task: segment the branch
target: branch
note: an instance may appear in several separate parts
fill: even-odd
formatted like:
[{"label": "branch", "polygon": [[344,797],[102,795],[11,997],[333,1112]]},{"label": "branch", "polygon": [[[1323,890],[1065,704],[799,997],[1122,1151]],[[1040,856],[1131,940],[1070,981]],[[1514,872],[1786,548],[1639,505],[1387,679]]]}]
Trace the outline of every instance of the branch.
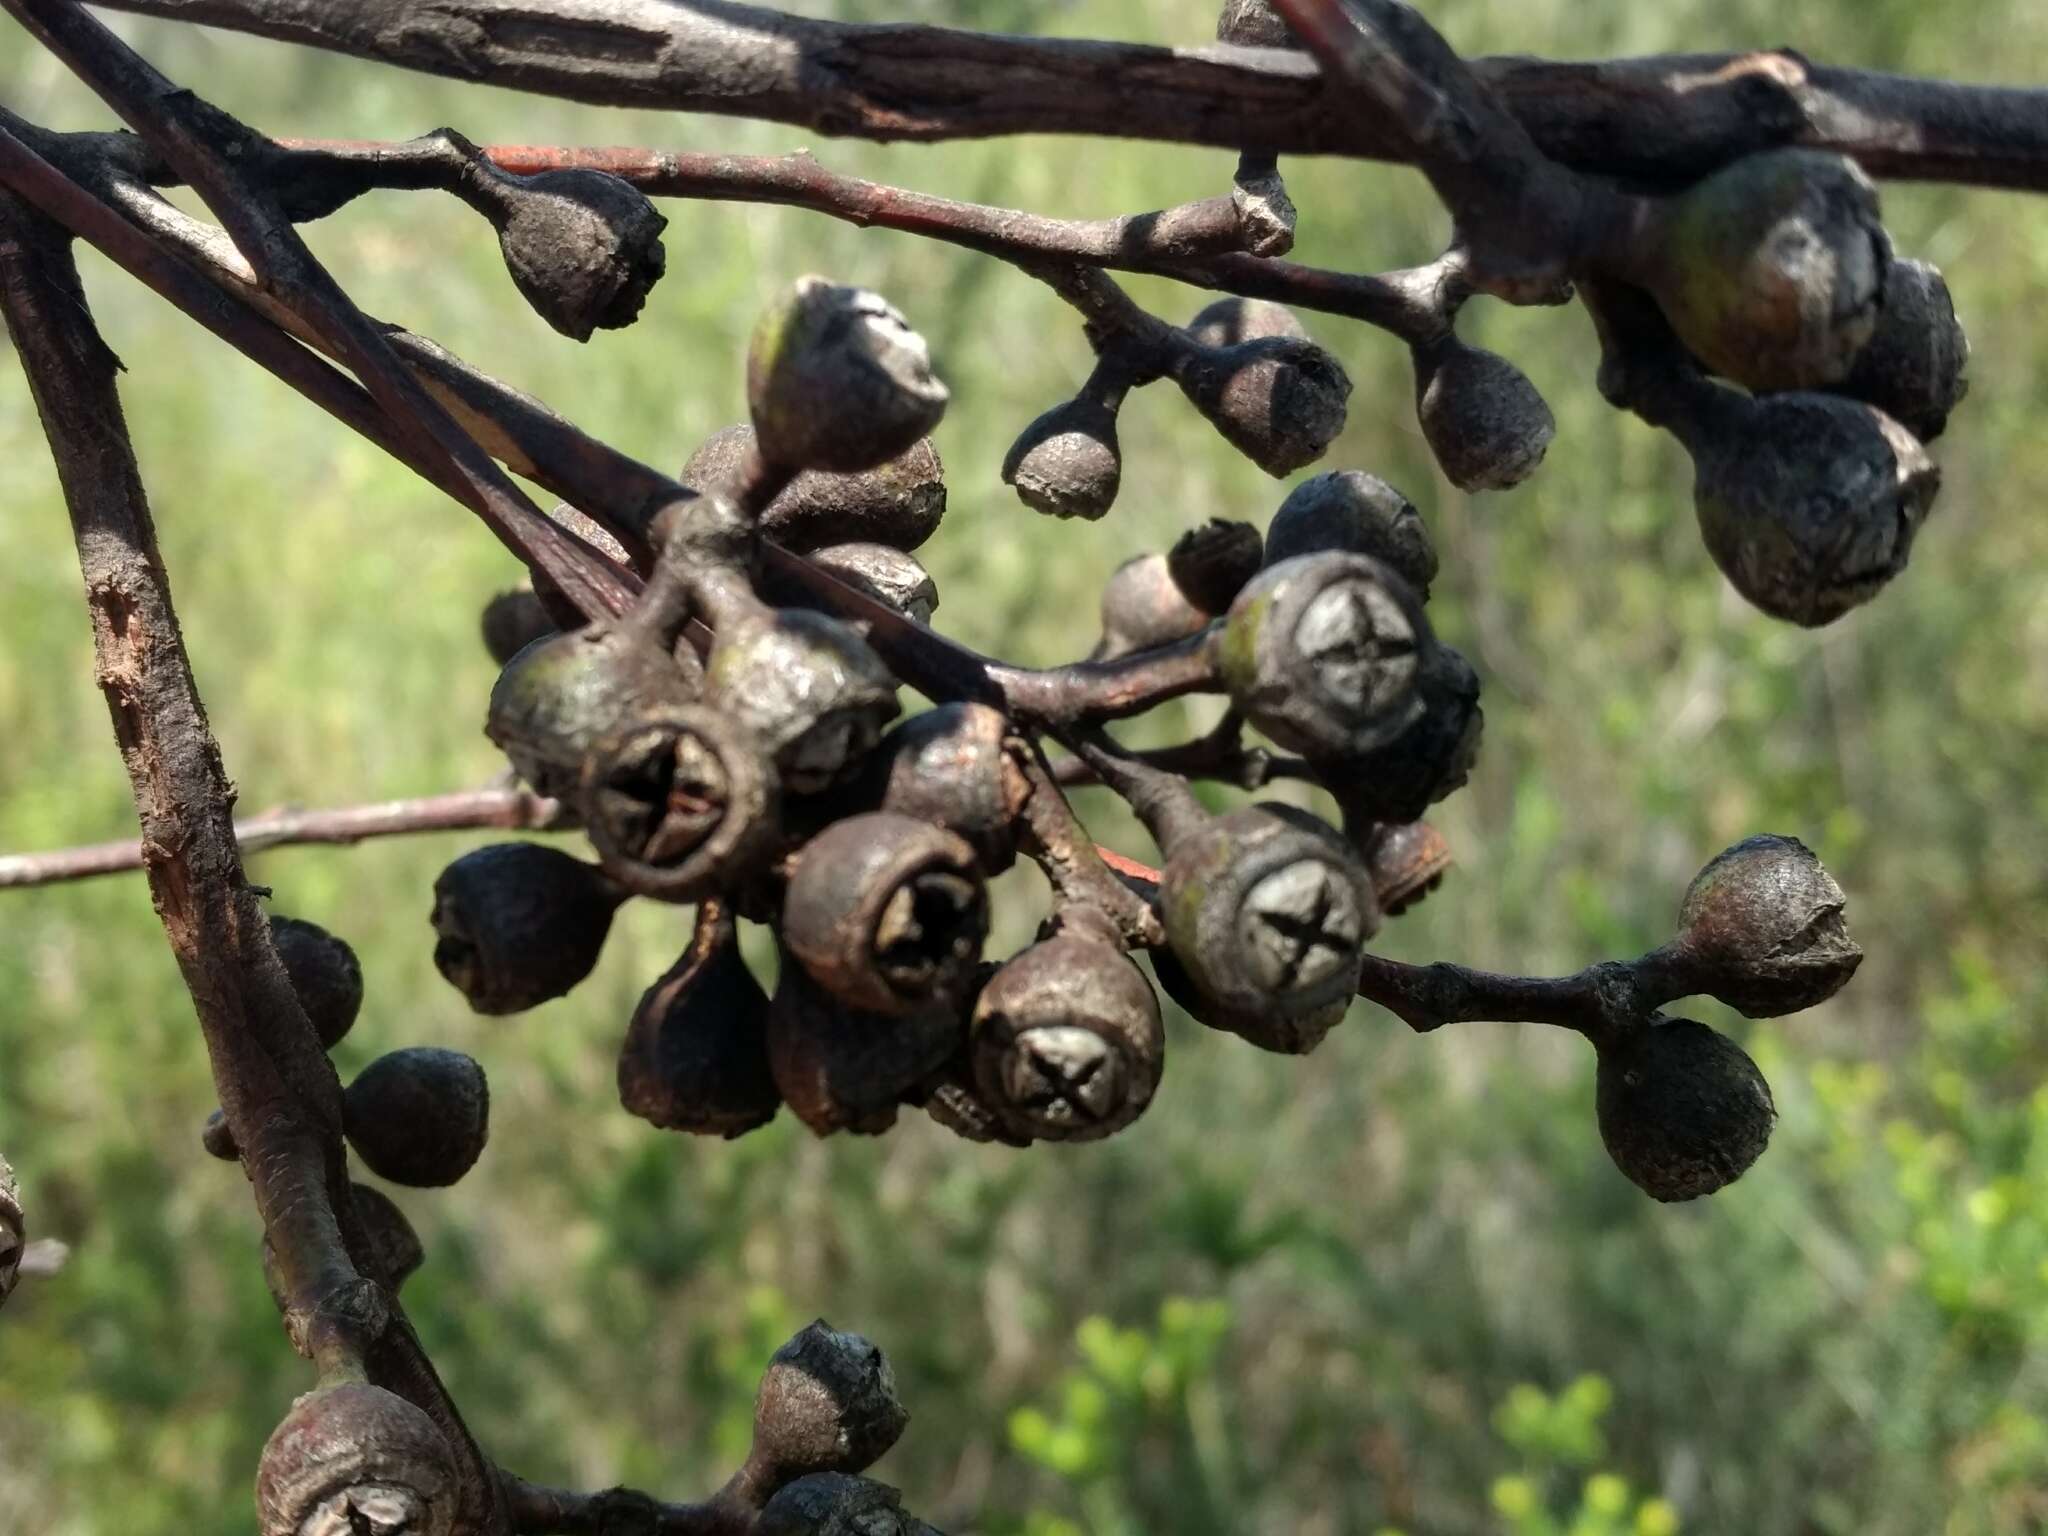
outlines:
[{"label": "branch", "polygon": [[[1231,198],[1206,199],[1158,211],[1097,220],[1063,220],[1003,207],[957,201],[828,171],[807,150],[780,156],[742,156],[615,147],[483,146],[479,152],[500,170],[520,176],[565,169],[595,170],[621,178],[651,197],[732,201],[796,207],[853,223],[937,239],[1034,269],[1051,260],[1166,277],[1198,288],[1262,299],[1360,320],[1414,343],[1440,337],[1465,292],[1462,269],[1448,260],[1380,275],[1362,275],[1245,254],[1243,229]],[[432,134],[405,142],[283,139],[248,167],[297,217],[314,218],[372,190],[432,188],[458,194],[463,164]],[[74,157],[45,142],[37,147],[72,166],[81,152],[125,166],[119,183],[130,195],[113,194],[133,216],[140,216],[133,194],[141,184],[177,185],[179,178],[164,162],[126,152],[104,135],[71,135]],[[167,203],[160,218],[185,218]]]},{"label": "branch", "polygon": [[194,1001],[220,1097],[272,1246],[293,1343],[329,1373],[363,1370],[428,1411],[443,1430],[464,1474],[457,1503],[475,1527],[488,1529],[498,1501],[494,1482],[393,1298],[364,1276],[355,1256],[369,1252],[348,1191],[339,1083],[272,947],[268,925],[240,864],[231,818],[233,794],[194,683],[114,381],[119,363],[97,334],[65,238],[10,196],[0,196],[0,304],[44,427],[73,524],[94,632],[98,674],[134,790],[153,899]]},{"label": "branch", "polygon": [[[478,828],[553,832],[569,825],[561,805],[523,788],[470,791],[325,810],[282,809],[235,822],[234,835],[244,856],[279,847],[311,845],[347,845],[382,837]],[[27,888],[144,868],[145,852],[141,843],[117,841],[41,853],[0,856],[0,889]]]},{"label": "branch", "polygon": [[[431,8],[398,0],[108,0],[111,8],[229,28],[431,73],[599,104],[703,112],[792,124],[830,135],[924,141],[1038,132],[1149,139],[1280,153],[1336,153],[1406,162],[1414,150],[1405,128],[1380,114],[1360,121],[1305,56],[1286,50],[1213,47],[1174,49],[1118,43],[1009,37],[917,25],[866,25],[807,20],[720,0],[438,0]],[[1586,172],[1663,184],[1693,179],[1739,155],[1791,143],[1852,154],[1874,175],[2048,191],[2048,91],[1963,85],[1815,65],[1790,51],[1664,56],[1585,64],[1502,57],[1469,62],[1547,157]]]},{"label": "branch", "polygon": [[[223,322],[217,295],[192,277],[192,269],[240,302],[273,310],[246,265],[222,250],[219,238],[129,179],[123,208],[151,218],[146,229],[127,222],[0,127],[0,179],[139,276],[181,309],[266,363],[281,377],[445,489],[447,483],[394,438],[382,413],[353,386],[270,325],[252,335],[247,324]],[[1204,636],[1110,662],[1089,661],[1051,669],[1018,668],[985,657],[907,618],[779,546],[763,542],[760,558],[769,574],[867,630],[871,644],[906,682],[933,698],[993,703],[1024,720],[1047,722],[1130,717],[1170,698],[1220,687]],[[653,509],[695,495],[681,484],[589,436],[536,400],[470,367],[422,337],[391,335],[409,368],[432,380],[441,397],[458,399],[482,440],[514,466],[626,539],[643,541]]]},{"label": "branch", "polygon": [[381,332],[354,305],[299,238],[292,224],[234,163],[240,155],[260,150],[263,141],[224,113],[177,87],[71,0],[5,0],[5,8],[169,161],[218,216],[269,292],[320,335],[330,351],[355,373],[418,454],[444,471],[465,500],[515,552],[590,618],[618,614],[630,605],[633,593],[589,568],[564,530],[545,515],[400,364]]},{"label": "branch", "polygon": [[1440,961],[1420,967],[1367,954],[1361,968],[1359,995],[1389,1010],[1420,1034],[1456,1022],[1536,1022],[1573,1029],[1597,1041],[1636,1025],[1666,1003],[1688,994],[1694,989],[1674,979],[1663,955],[1655,951],[1633,962],[1601,962],[1568,977],[1552,979],[1500,975]]}]

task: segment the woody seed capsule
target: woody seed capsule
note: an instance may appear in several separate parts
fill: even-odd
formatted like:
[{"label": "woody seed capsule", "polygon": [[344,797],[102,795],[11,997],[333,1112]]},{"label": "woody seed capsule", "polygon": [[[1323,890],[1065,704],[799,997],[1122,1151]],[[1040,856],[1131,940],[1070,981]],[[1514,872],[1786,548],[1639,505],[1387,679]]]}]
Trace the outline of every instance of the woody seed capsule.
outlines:
[{"label": "woody seed capsule", "polygon": [[896,309],[874,293],[806,275],[766,307],[750,343],[747,362],[748,401],[761,454],[768,463],[792,470],[815,469],[847,473],[869,469],[906,452],[939,423],[949,393],[932,372],[927,344]]},{"label": "woody seed capsule", "polygon": [[782,1102],[769,1063],[767,1039],[768,999],[741,957],[734,923],[708,905],[700,910],[698,934],[673,967],[644,994],[634,1014],[620,1054],[617,1077],[620,1102],[631,1113],[659,1127],[734,1138],[771,1120]]},{"label": "woody seed capsule", "polygon": [[[809,469],[797,475],[759,516],[760,533],[795,552],[806,553],[837,544],[872,542],[909,552],[936,533],[947,507],[943,466],[932,440],[925,436],[898,455],[869,469],[844,475]],[[678,473],[679,482],[703,494],[731,481],[754,451],[754,428],[743,424],[722,430],[704,443]]]},{"label": "woody seed capsule", "polygon": [[1670,948],[1701,989],[1751,1018],[1782,1016],[1814,1006],[1838,993],[1858,969],[1864,953],[1847,932],[1844,893],[1810,849],[1796,838],[1760,834],[1735,845],[1713,858],[1693,880],[1681,905],[1678,934]]},{"label": "woody seed capsule", "polygon": [[1694,1020],[1658,1018],[1598,1047],[1597,1112],[1603,1141],[1617,1168],[1653,1198],[1672,1203],[1711,1194],[1740,1177],[1765,1150],[1776,1115],[1768,1085],[1749,1056],[1732,1041]]},{"label": "woody seed capsule", "polygon": [[387,1053],[362,1070],[344,1093],[344,1124],[349,1143],[370,1171],[393,1182],[420,1188],[452,1185],[470,1170],[483,1151],[488,1135],[488,1087],[481,1065],[463,1053],[431,1047],[414,1047]]},{"label": "woody seed capsule", "polygon": [[475,1012],[494,1015],[517,1013],[569,992],[589,974],[601,953],[615,911],[626,893],[598,869],[555,849],[532,843],[505,843],[474,850],[451,863],[436,880],[431,919],[437,938],[433,961],[443,977],[463,992]]},{"label": "woody seed capsule", "polygon": [[424,1411],[395,1394],[365,1382],[346,1382],[323,1387],[298,1399],[266,1442],[255,1483],[260,1536],[453,1536],[458,1485],[453,1456],[441,1431]]}]

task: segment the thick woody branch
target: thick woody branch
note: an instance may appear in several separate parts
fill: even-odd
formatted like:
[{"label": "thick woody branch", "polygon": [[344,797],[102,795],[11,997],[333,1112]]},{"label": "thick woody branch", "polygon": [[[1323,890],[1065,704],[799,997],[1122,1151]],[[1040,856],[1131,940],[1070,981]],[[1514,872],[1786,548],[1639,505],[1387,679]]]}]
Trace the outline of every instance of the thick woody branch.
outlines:
[{"label": "thick woody branch", "polygon": [[[234,822],[234,834],[243,857],[281,847],[316,845],[351,845],[376,838],[470,829],[554,831],[569,825],[559,803],[520,788],[498,788],[319,810],[282,809]],[[144,846],[134,841],[117,841],[40,853],[0,856],[0,889],[33,887],[129,871],[146,866]]]},{"label": "thick woody branch", "polygon": [[366,1372],[400,1390],[437,1419],[466,1470],[460,1502],[478,1529],[486,1528],[498,1499],[478,1453],[391,1297],[362,1275],[353,1255],[368,1251],[346,1193],[340,1085],[270,943],[269,927],[240,863],[231,820],[232,790],[197,693],[115,385],[118,363],[93,327],[65,238],[13,197],[0,195],[0,305],[44,427],[73,524],[93,627],[98,674],[135,795],[153,900],[194,1001],[219,1093],[276,1258],[293,1341],[328,1374]]},{"label": "thick woody branch", "polygon": [[[1280,153],[1332,153],[1406,162],[1416,150],[1404,126],[1379,112],[1363,120],[1305,57],[1283,49],[1183,48],[1000,36],[919,25],[864,25],[802,19],[721,0],[679,5],[660,0],[294,0],[110,0],[110,7],[257,34],[423,71],[589,102],[741,116],[875,140],[931,140],[1051,132],[1160,140]],[[1584,64],[1509,57],[1471,60],[1470,67],[1549,158],[1587,172],[1661,183],[1689,180],[1738,155],[1789,143],[1849,153],[1878,175],[2048,191],[2048,91],[1953,84],[1816,65],[1789,51],[1667,56]]]}]

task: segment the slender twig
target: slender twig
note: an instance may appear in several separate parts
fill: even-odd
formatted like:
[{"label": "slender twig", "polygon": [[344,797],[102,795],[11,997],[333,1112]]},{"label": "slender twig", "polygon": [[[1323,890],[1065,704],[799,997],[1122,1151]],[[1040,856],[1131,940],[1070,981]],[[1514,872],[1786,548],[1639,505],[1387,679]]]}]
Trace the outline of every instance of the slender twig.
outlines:
[{"label": "slender twig", "polygon": [[271,294],[313,328],[392,418],[395,429],[429,461],[442,460],[464,499],[507,545],[591,618],[623,613],[633,595],[581,561],[567,532],[543,513],[400,363],[379,328],[358,310],[300,239],[291,222],[234,162],[244,153],[259,151],[263,141],[232,118],[169,81],[73,0],[4,0],[5,8],[146,139],[208,204]]},{"label": "slender twig", "polygon": [[[795,18],[751,5],[629,0],[440,0],[431,7],[395,0],[110,0],[111,7],[250,32],[431,73],[584,101],[746,117],[878,140],[933,140],[1021,133],[1055,133],[1164,140],[1288,154],[1326,152],[1403,162],[1416,152],[1408,130],[1382,115],[1363,121],[1307,58],[1287,50],[1214,47],[1177,49],[1092,41],[1008,37],[919,25],[863,25]],[[2048,191],[2048,91],[1956,84],[1817,65],[1786,50],[1566,63],[1511,57],[1471,60],[1471,67],[1550,158],[1586,172],[1661,183],[1689,180],[1739,155],[1786,143],[1850,153],[1876,174]]]},{"label": "slender twig", "polygon": [[[1377,275],[1355,274],[1247,254],[1240,220],[1230,198],[1212,198],[1153,212],[1096,220],[1063,220],[1002,207],[956,201],[831,172],[806,150],[780,156],[749,156],[612,148],[500,145],[478,151],[500,170],[525,175],[560,169],[597,170],[623,178],[650,196],[741,201],[802,208],[864,227],[885,228],[952,243],[1024,266],[1038,266],[1049,260],[1166,277],[1204,289],[1258,298],[1363,321],[1413,343],[1440,336],[1465,291],[1461,274],[1445,261]],[[459,194],[470,168],[443,131],[410,141],[279,140],[277,153],[258,155],[250,168],[295,217],[314,218],[373,190],[433,188]],[[100,135],[71,135],[80,149],[126,165],[127,184],[174,185],[179,179],[169,166]]]},{"label": "slender twig", "polygon": [[[244,857],[279,847],[313,845],[350,845],[374,838],[468,829],[554,831],[570,825],[559,803],[520,788],[496,788],[322,810],[283,809],[236,821],[233,831]],[[38,853],[0,856],[0,889],[34,887],[144,868],[144,847],[136,841],[117,841]]]},{"label": "slender twig", "polygon": [[[845,617],[862,621],[872,644],[905,680],[935,699],[973,699],[998,705],[1021,719],[1041,722],[1129,717],[1176,696],[1220,687],[1206,636],[1112,661],[1086,661],[1046,670],[1016,667],[987,658],[907,618],[778,546],[764,541],[760,556],[768,571]],[[397,338],[405,363],[463,402],[466,418],[480,424],[479,438],[515,466],[616,533],[643,542],[653,509],[694,495],[671,478],[601,443],[529,396],[469,367],[422,337]],[[198,298],[177,278],[191,269],[148,260],[149,240],[175,241],[178,254],[225,292],[259,303],[252,273],[222,253],[217,239],[142,188],[153,218],[147,229],[94,216],[95,199],[68,195],[82,190],[0,129],[0,179],[150,282],[164,296],[241,346],[256,348],[246,326],[223,326],[213,294]],[[274,371],[446,489],[445,477],[435,476],[385,430],[347,382],[296,347],[298,367]],[[603,560],[578,541],[579,559]],[[294,346],[272,327],[269,340]]]},{"label": "slender twig", "polygon": [[[1208,779],[1252,792],[1278,780],[1319,782],[1313,768],[1302,759],[1275,755],[1264,748],[1243,743],[1243,718],[1231,710],[1208,733],[1185,743],[1133,752],[1132,756],[1146,765],[1188,778]],[[1083,757],[1062,757],[1053,765],[1056,782],[1067,787],[1099,785],[1101,781],[1095,769]]]},{"label": "slender twig", "polygon": [[1367,954],[1360,970],[1359,995],[1386,1008],[1418,1032],[1428,1032],[1453,1022],[1536,1022],[1573,1029],[1598,1042],[1642,1023],[1660,1007],[1695,990],[1664,951],[1653,951],[1631,962],[1603,961],[1564,978],[1535,978],[1489,973],[1446,962],[1417,966]]},{"label": "slender twig", "polygon": [[29,381],[73,523],[93,626],[98,671],[135,794],[153,899],[193,998],[222,1103],[264,1222],[294,1343],[329,1375],[364,1373],[422,1406],[444,1430],[462,1470],[457,1502],[466,1527],[491,1529],[498,1503],[496,1485],[393,1297],[365,1276],[355,1257],[369,1251],[348,1193],[338,1081],[271,945],[269,929],[240,862],[230,812],[234,795],[196,690],[115,384],[118,363],[94,328],[66,239],[11,196],[0,195],[0,309]]}]

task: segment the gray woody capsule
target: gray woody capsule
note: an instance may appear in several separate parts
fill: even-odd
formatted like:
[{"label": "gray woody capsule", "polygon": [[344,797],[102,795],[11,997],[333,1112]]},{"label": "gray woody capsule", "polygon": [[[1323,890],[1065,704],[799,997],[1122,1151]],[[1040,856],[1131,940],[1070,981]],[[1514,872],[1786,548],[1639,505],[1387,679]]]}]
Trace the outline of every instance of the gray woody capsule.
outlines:
[{"label": "gray woody capsule", "polygon": [[985,879],[968,842],[940,827],[887,811],[843,818],[813,838],[797,855],[783,902],[781,935],[795,957],[818,983],[853,1008],[894,1017],[959,999],[971,980],[989,924]]},{"label": "gray woody capsule", "polygon": [[1238,810],[1201,828],[1172,850],[1162,877],[1161,911],[1172,953],[1205,1006],[1196,1015],[1213,1026],[1232,1030],[1265,1049],[1296,1054],[1311,1051],[1343,1016],[1355,990],[1362,947],[1378,928],[1379,914],[1370,879],[1335,829],[1294,807],[1262,803]]},{"label": "gray woody capsule", "polygon": [[490,696],[485,731],[527,783],[540,794],[571,802],[576,796],[585,755],[594,742],[647,711],[690,702],[701,692],[701,677],[688,647],[671,654],[638,627],[620,623],[594,623],[570,632],[547,635],[524,648],[503,668]]},{"label": "gray woody capsule", "polygon": [[948,389],[932,374],[928,345],[896,309],[872,292],[806,275],[765,309],[750,342],[747,363],[749,405],[760,450],[767,463],[792,470],[813,469],[850,473],[870,469],[907,451],[938,424],[948,400]]},{"label": "gray woody capsule", "polygon": [[1085,1141],[1106,1138],[1134,1122],[1150,1103],[1163,1072],[1164,1032],[1156,997],[1143,975],[1107,933],[1072,927],[1027,949],[999,968],[978,995],[970,1027],[970,1053],[978,1096],[1015,1135],[1028,1140]]},{"label": "gray woody capsule", "polygon": [[762,1499],[799,1478],[822,1473],[859,1474],[895,1445],[909,1419],[884,1352],[859,1334],[838,1331],[819,1318],[777,1349],[760,1383],[755,1405],[752,1449],[740,1479]]},{"label": "gray woody capsule", "polygon": [[654,711],[595,743],[586,757],[579,794],[587,831],[607,873],[636,893],[678,902],[700,901],[753,862],[776,835],[777,777],[758,742],[730,716],[704,706],[682,705]]},{"label": "gray woody capsule", "polygon": [[1935,266],[1921,261],[1893,260],[1885,276],[1883,308],[1874,334],[1858,355],[1850,374],[1836,387],[1839,392],[1878,407],[1926,444],[1942,436],[1950,414],[1968,393],[1966,373],[1970,347],[1943,276]]},{"label": "gray woody capsule", "polygon": [[1412,349],[1418,421],[1441,470],[1454,485],[1467,492],[1509,489],[1530,477],[1540,467],[1557,428],[1552,410],[1527,376],[1506,357],[1462,342],[1448,332],[1439,341]]},{"label": "gray woody capsule", "polygon": [[1008,750],[1011,724],[1001,712],[980,703],[956,703],[937,706],[894,727],[869,758],[858,802],[943,827],[968,841],[984,874],[996,875],[1010,867],[1016,856],[1016,821],[1030,790]]},{"label": "gray woody capsule", "polygon": [[1272,337],[1219,348],[1192,345],[1174,360],[1170,373],[1184,394],[1232,445],[1268,474],[1280,478],[1320,458],[1344,427],[1352,381],[1334,357],[1315,343],[1287,337]]},{"label": "gray woody capsule", "polygon": [[1864,954],[1847,932],[1844,893],[1808,847],[1795,838],[1760,834],[1728,848],[1707,864],[1693,880],[1681,904],[1678,934],[1670,949],[1704,991],[1749,1017],[1777,1017],[1815,1006],[1841,990],[1859,966]]},{"label": "gray woody capsule", "polygon": [[698,931],[682,957],[640,998],[621,1049],[617,1072],[620,1102],[630,1113],[658,1127],[734,1138],[770,1121],[781,1103],[769,1062],[767,1032],[769,1001],[740,954],[735,925],[709,903],[700,910]]},{"label": "gray woody capsule", "polygon": [[1355,757],[1397,738],[1425,709],[1415,684],[1435,641],[1414,592],[1384,564],[1362,555],[1324,553],[1293,558],[1269,567],[1239,593],[1216,643],[1219,668],[1230,697],[1247,718],[1282,747],[1320,757]]},{"label": "gray woody capsule", "polygon": [[816,793],[843,779],[876,744],[888,722],[899,712],[895,678],[856,631],[828,615],[800,609],[780,609],[736,619],[720,628],[707,665],[707,701],[753,736],[772,759],[784,790],[794,794]]},{"label": "gray woody capsule", "polygon": [[1940,471],[1911,433],[1873,406],[1827,394],[1791,393],[1748,399],[1718,387],[1693,422],[1674,425],[1695,458],[1695,509],[1704,544],[1729,582],[1754,606],[1774,617],[1809,627],[1824,626],[1877,595],[1903,568],[1940,487]]},{"label": "gray woody capsule", "polygon": [[444,978],[463,992],[475,1012],[490,1015],[515,1014],[567,993],[590,973],[601,953],[616,909],[626,892],[597,868],[549,846],[517,842],[485,846],[455,860],[436,879],[431,921],[437,937],[433,961]]},{"label": "gray woody capsule", "polygon": [[668,221],[641,192],[620,178],[589,169],[558,169],[504,180],[502,201],[493,216],[506,266],[521,294],[556,331],[578,341],[587,341],[596,328],[624,328],[637,318],[652,287],[665,272],[665,253],[660,237]]},{"label": "gray woody capsule", "polygon": [[[926,436],[896,456],[866,470],[845,475],[809,469],[795,476],[759,517],[760,533],[795,552],[806,553],[836,544],[872,542],[909,552],[936,533],[945,513],[947,496],[943,467],[933,442]],[[677,477],[683,485],[704,494],[734,480],[755,448],[754,428],[743,423],[715,433],[688,460]]]},{"label": "gray woody capsule", "polygon": [[1599,1047],[1596,1096],[1601,1137],[1615,1165],[1633,1182],[1660,1202],[1684,1201],[1715,1192],[1746,1173],[1765,1149],[1777,1114],[1768,1085],[1747,1053],[1726,1037],[1695,1021],[1659,1017]]},{"label": "gray woody capsule", "polygon": [[1270,566],[1306,553],[1341,552],[1365,555],[1382,562],[1411,587],[1425,604],[1438,570],[1438,558],[1420,514],[1406,496],[1379,477],[1359,470],[1323,472],[1298,484],[1275,513],[1266,535],[1264,563]]},{"label": "gray woody capsule", "polygon": [[393,1393],[364,1382],[346,1382],[320,1388],[299,1398],[266,1442],[255,1483],[260,1536],[331,1536],[335,1533],[368,1531],[384,1536],[453,1536],[459,1484],[452,1454],[439,1428],[422,1410]]},{"label": "gray woody capsule", "polygon": [[1797,148],[1770,150],[1734,161],[1657,206],[1637,280],[1651,292],[1690,352],[1715,372],[1754,391],[1813,389],[1842,381],[1877,327],[1891,250],[1879,218],[1876,187],[1854,162],[1842,155]]},{"label": "gray woody capsule", "polygon": [[392,1182],[415,1187],[443,1187],[457,1182],[478,1160],[488,1139],[488,1084],[480,1064],[464,1053],[431,1047],[416,1047],[390,1052],[369,1064],[350,1084],[344,1095],[344,1126],[350,1146],[373,1173]]},{"label": "gray woody capsule", "polygon": [[795,958],[786,954],[767,1023],[770,1060],[776,1085],[793,1112],[815,1135],[824,1136],[843,1130],[859,1134],[880,1134],[893,1126],[901,1105],[958,1051],[964,1024],[956,1005],[943,1004],[892,1017],[851,1009],[819,985]]}]

